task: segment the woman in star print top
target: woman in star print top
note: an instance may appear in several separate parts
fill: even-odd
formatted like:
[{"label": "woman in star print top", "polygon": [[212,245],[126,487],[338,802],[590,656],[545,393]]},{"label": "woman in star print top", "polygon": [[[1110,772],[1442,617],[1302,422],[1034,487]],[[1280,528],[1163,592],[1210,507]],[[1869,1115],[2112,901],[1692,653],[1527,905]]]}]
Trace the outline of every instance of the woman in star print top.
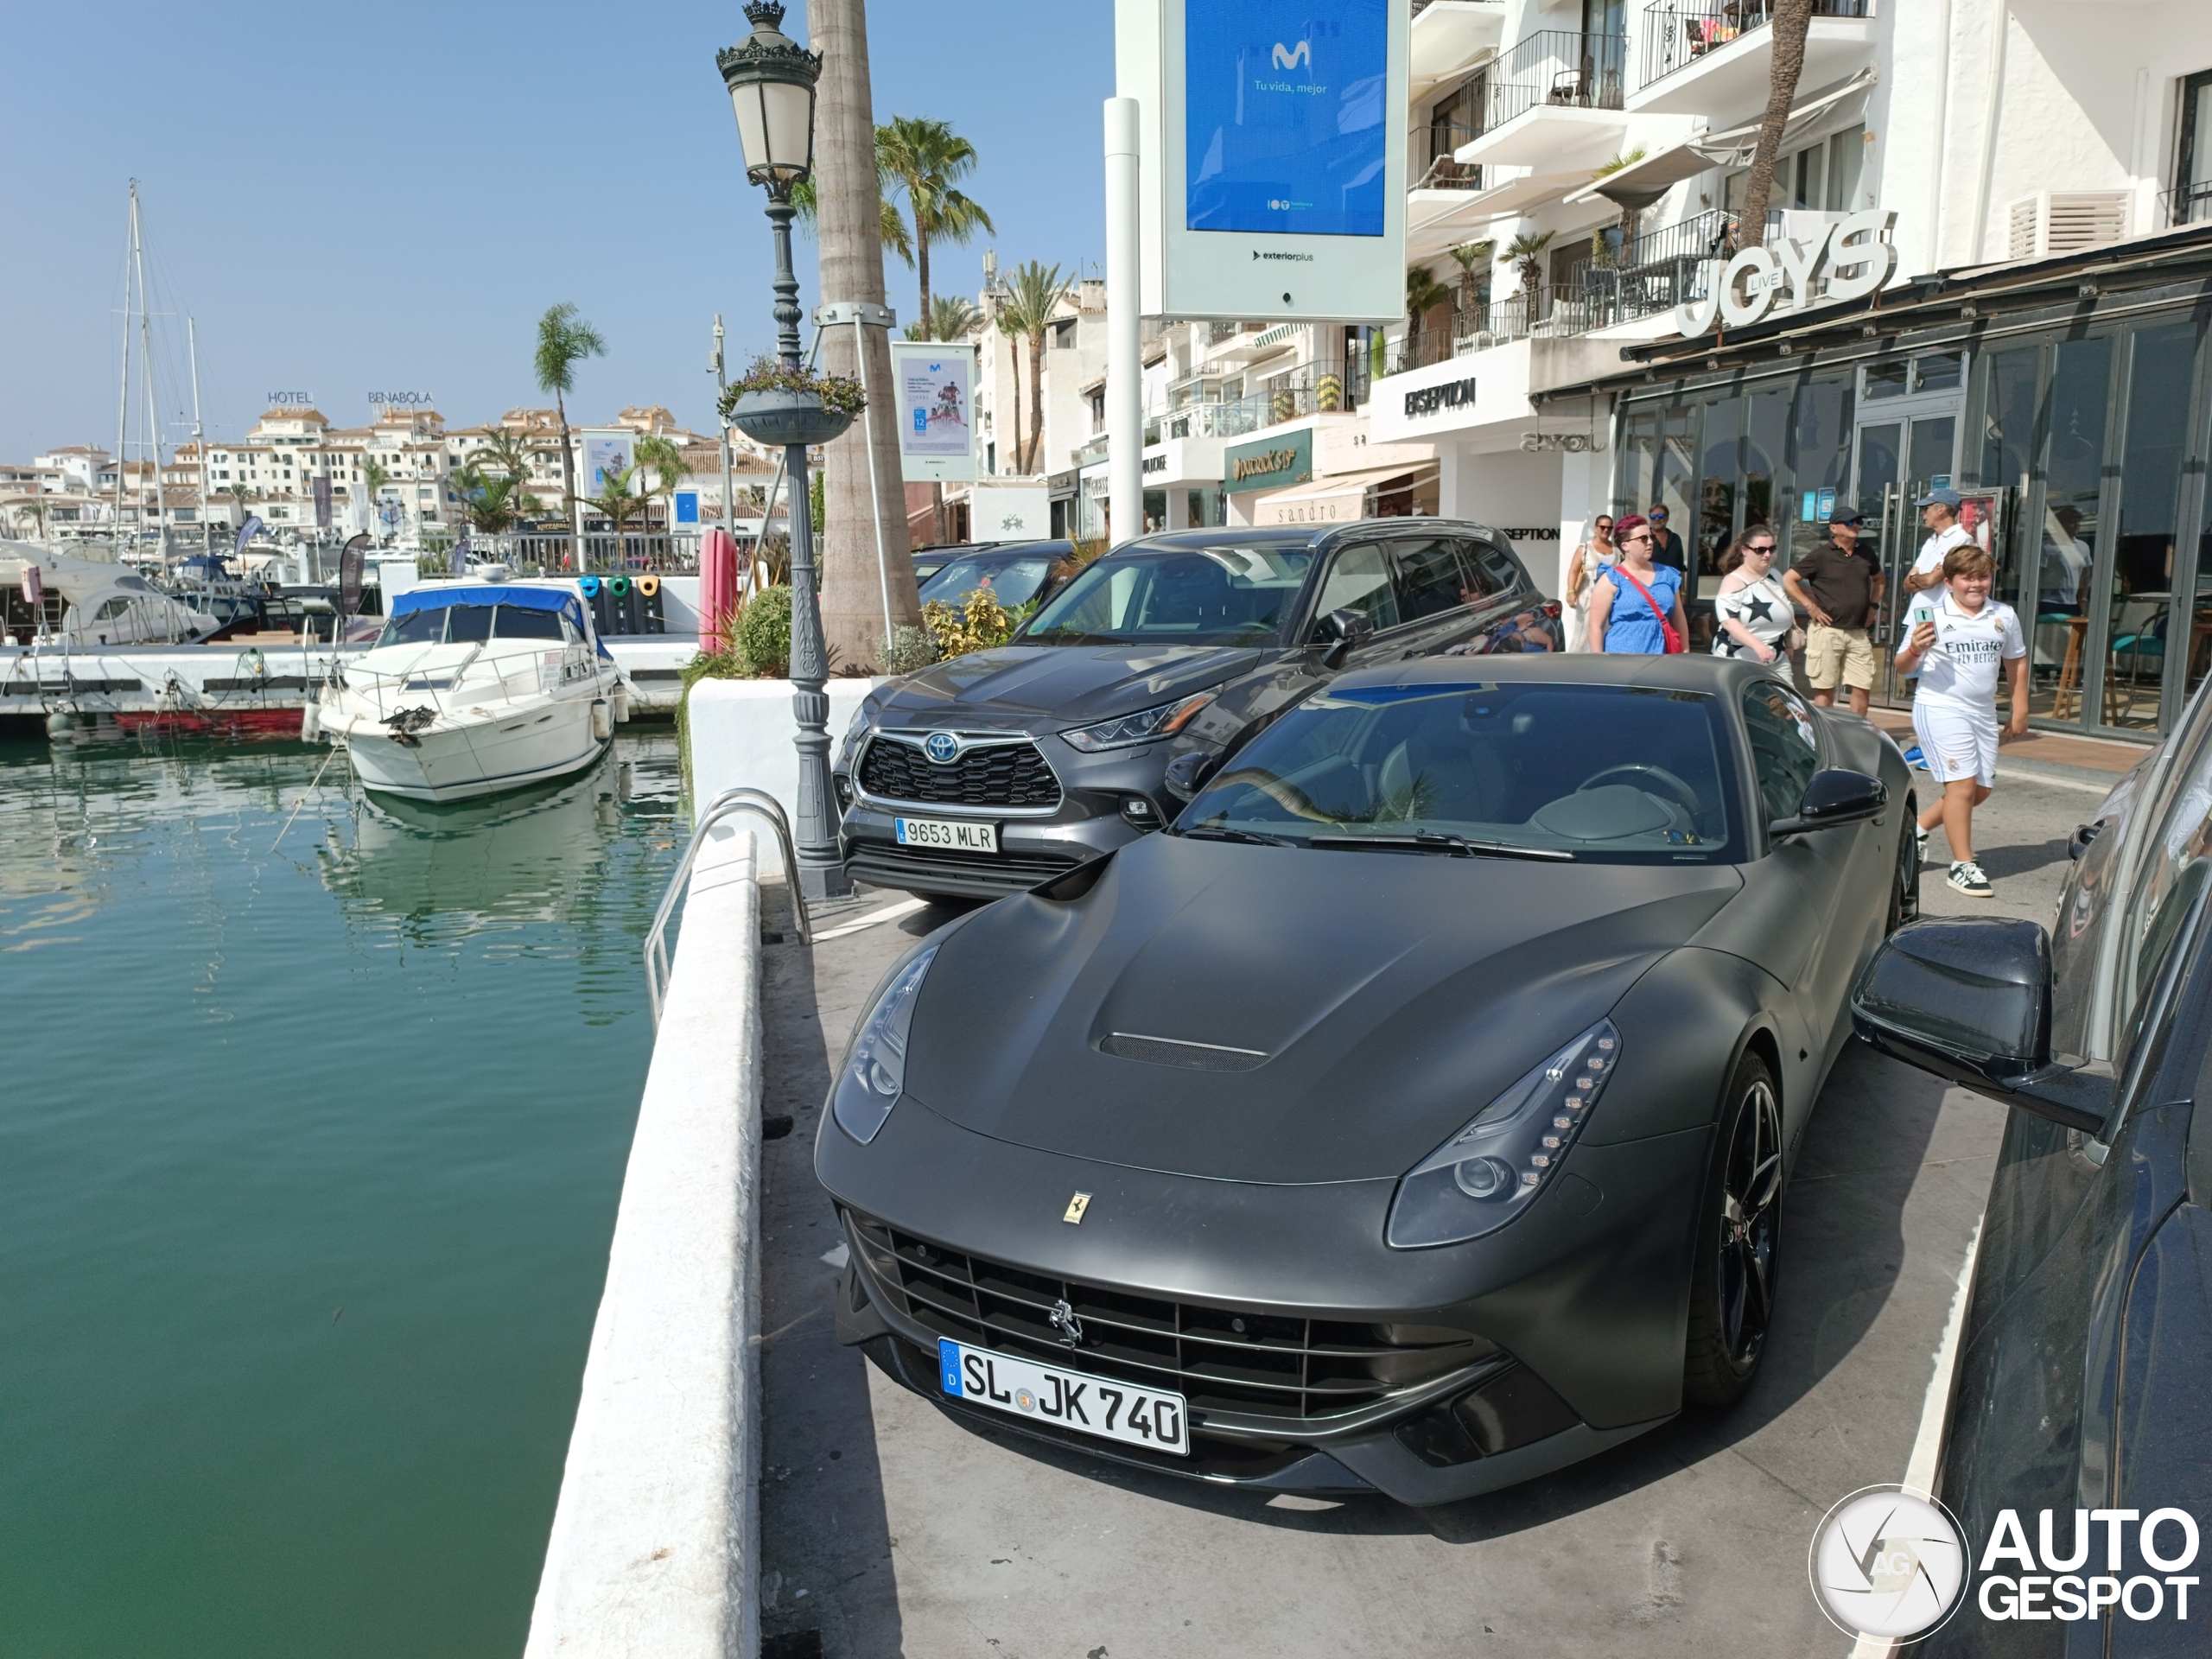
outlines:
[{"label": "woman in star print top", "polygon": [[1794,607],[1773,570],[1777,541],[1770,526],[1754,526],[1732,544],[1722,559],[1723,579],[1714,600],[1718,626],[1712,654],[1770,664],[1786,658],[1786,638],[1795,621]]}]

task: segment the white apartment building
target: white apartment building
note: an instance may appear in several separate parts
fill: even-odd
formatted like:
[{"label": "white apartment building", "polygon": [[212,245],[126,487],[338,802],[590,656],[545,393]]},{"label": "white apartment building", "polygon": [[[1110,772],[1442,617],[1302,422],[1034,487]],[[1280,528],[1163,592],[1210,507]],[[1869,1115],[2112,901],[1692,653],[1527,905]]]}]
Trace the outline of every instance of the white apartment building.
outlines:
[{"label": "white apartment building", "polygon": [[[1733,255],[1751,152],[1769,96],[1773,47],[1770,0],[1414,0],[1408,256],[1452,290],[1451,301],[1389,330],[1370,396],[1374,437],[1434,447],[1440,511],[1539,532],[1516,542],[1540,580],[1555,581],[1591,512],[1650,505],[1615,454],[1632,351],[1682,339],[1675,308],[1708,297],[1713,259]],[[2111,245],[2212,214],[2212,8],[2180,0],[1816,0],[1770,203],[1773,230],[1816,257],[1833,226],[1856,211],[1894,216],[1883,237],[1896,251],[1888,283]],[[1681,533],[1724,543],[1752,509],[1738,479],[1722,483],[1718,466],[1694,468],[1672,511]],[[1819,488],[1850,492],[1865,474],[1855,452],[1838,454]],[[1948,450],[1926,473],[1960,474],[1963,457]],[[1956,451],[1965,431],[1960,411],[1944,440]],[[1973,369],[1955,365],[1955,391],[1963,398]],[[1472,253],[1465,276],[1452,249]]]}]

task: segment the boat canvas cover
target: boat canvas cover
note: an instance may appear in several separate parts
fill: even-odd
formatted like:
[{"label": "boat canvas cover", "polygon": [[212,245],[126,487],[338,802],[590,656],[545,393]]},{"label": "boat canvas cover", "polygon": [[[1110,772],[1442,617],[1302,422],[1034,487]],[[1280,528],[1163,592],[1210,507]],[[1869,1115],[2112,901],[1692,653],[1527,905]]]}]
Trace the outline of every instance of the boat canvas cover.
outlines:
[{"label": "boat canvas cover", "polygon": [[417,588],[394,597],[390,608],[394,618],[417,611],[459,607],[487,607],[506,604],[526,609],[567,613],[582,635],[593,638],[599,655],[612,659],[611,653],[587,623],[581,599],[573,591],[557,588],[512,585],[484,585],[480,586]]}]

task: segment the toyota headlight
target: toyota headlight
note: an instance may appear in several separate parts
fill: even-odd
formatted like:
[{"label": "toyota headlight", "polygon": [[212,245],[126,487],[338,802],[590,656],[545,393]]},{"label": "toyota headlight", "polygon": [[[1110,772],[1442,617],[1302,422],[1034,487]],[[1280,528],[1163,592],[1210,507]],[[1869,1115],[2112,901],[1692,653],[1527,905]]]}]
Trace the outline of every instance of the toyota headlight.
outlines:
[{"label": "toyota headlight", "polygon": [[1060,733],[1063,739],[1081,752],[1091,753],[1140,744],[1175,734],[1212,699],[1214,693],[1207,692],[1130,715]]},{"label": "toyota headlight", "polygon": [[868,734],[873,727],[870,709],[865,702],[854,715],[840,744],[837,763],[838,769],[849,770],[861,740]]},{"label": "toyota headlight", "polygon": [[1603,1021],[1576,1038],[1522,1078],[1400,1181],[1385,1229],[1388,1244],[1402,1249],[1464,1243],[1497,1230],[1522,1213],[1557,1173],[1618,1064],[1621,1039],[1611,1021]]},{"label": "toyota headlight", "polygon": [[923,982],[938,948],[933,944],[898,972],[881,995],[862,1027],[832,1091],[831,1110],[838,1124],[855,1140],[866,1145],[880,1132],[904,1087],[904,1071],[914,1008]]}]

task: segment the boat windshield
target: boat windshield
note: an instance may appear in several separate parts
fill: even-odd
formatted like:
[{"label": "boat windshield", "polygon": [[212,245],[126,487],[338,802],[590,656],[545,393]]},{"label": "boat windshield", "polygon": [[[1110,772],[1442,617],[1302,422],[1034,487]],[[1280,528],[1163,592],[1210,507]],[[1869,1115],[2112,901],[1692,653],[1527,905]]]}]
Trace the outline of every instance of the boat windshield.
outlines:
[{"label": "boat windshield", "polygon": [[1134,547],[1096,560],[1046,603],[1017,643],[1036,645],[1075,645],[1131,642],[1192,645],[1259,645],[1281,638],[1314,555],[1308,541],[1285,541],[1196,546]]},{"label": "boat windshield", "polygon": [[457,605],[413,610],[389,619],[377,642],[379,647],[397,645],[428,645],[521,639],[561,640],[565,637],[563,620],[559,613],[510,605]]}]

